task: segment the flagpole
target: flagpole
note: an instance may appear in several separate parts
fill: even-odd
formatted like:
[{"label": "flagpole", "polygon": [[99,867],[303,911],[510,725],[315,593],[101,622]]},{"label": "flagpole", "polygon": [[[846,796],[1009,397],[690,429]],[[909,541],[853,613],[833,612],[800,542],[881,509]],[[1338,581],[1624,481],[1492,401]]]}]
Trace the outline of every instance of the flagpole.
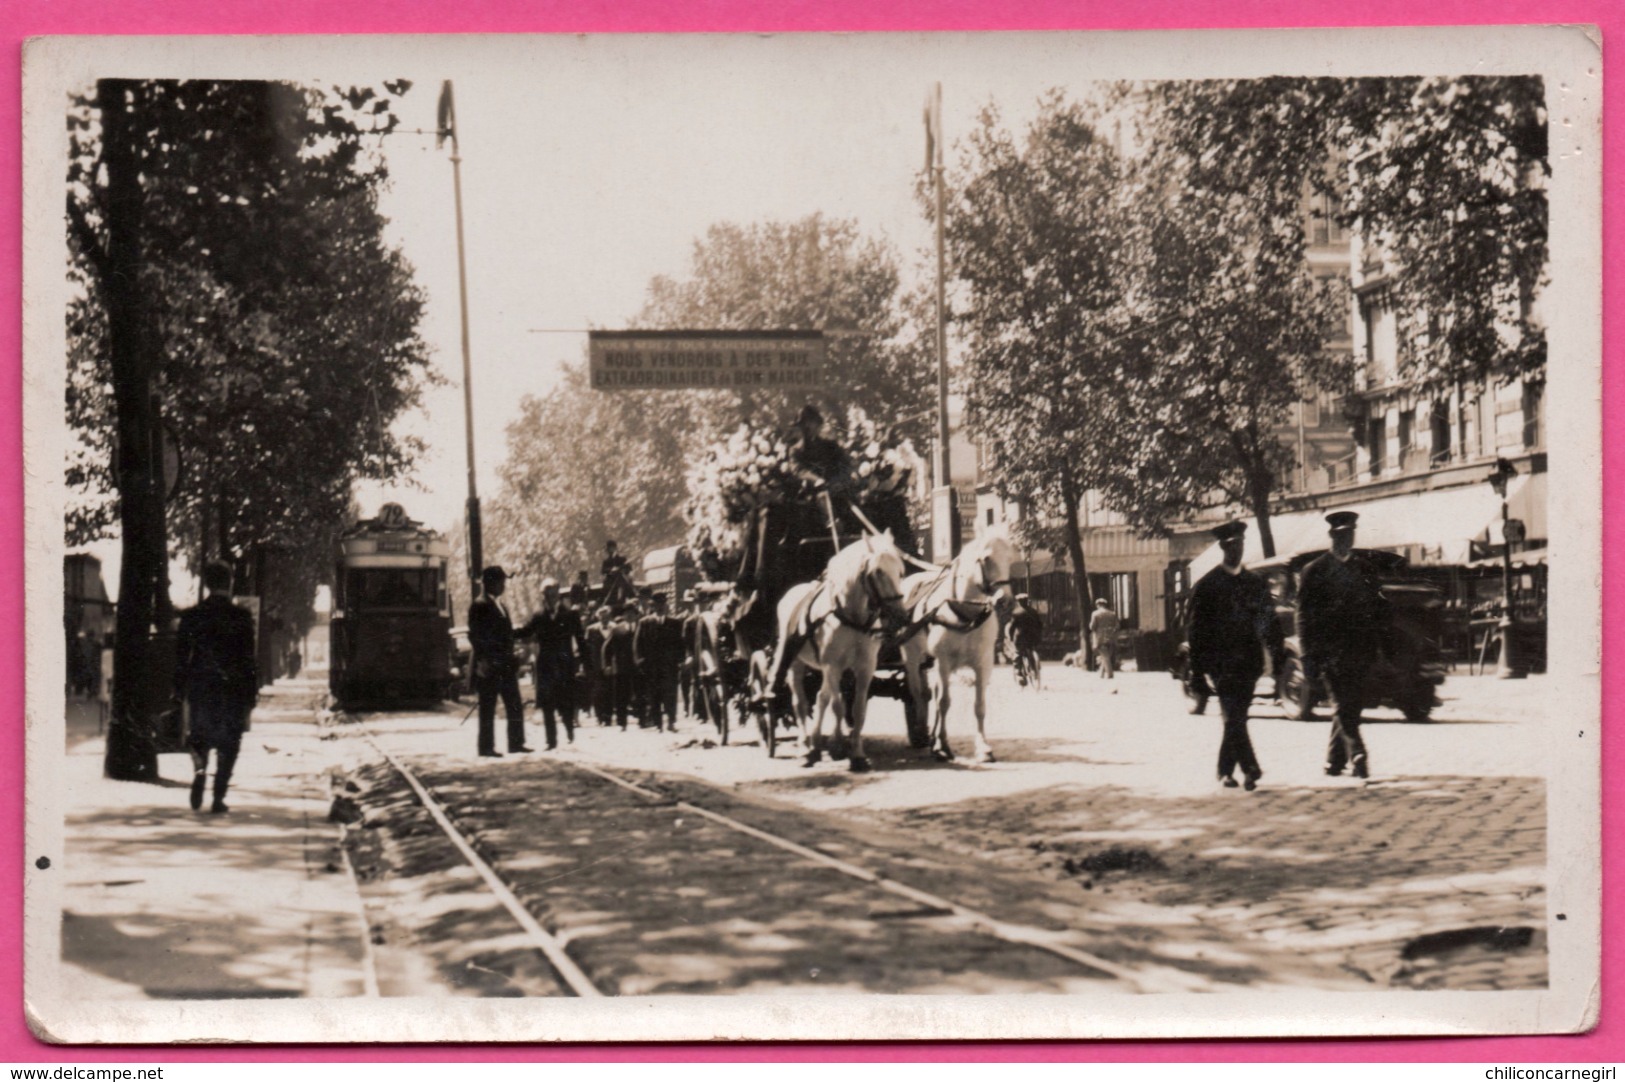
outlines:
[{"label": "flagpole", "polygon": [[935,151],[933,168],[935,197],[935,231],[937,264],[936,289],[936,338],[938,397],[937,435],[938,451],[938,485],[945,487],[951,485],[948,402],[949,384],[946,351],[945,270],[943,143],[941,128],[941,82],[934,85],[932,111]]},{"label": "flagpole", "polygon": [[461,159],[455,120],[451,80],[445,80],[443,85],[438,122],[439,134],[451,142],[450,162],[453,166],[461,329],[461,338],[467,465],[466,533],[472,596],[479,597],[483,565],[482,524],[477,490],[468,301],[460,172]]}]

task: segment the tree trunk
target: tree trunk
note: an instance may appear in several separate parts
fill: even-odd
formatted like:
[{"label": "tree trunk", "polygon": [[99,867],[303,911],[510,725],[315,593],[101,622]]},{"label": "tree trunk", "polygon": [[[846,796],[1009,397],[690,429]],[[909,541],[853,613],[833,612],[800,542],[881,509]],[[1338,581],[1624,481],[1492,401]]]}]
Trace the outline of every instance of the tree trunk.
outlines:
[{"label": "tree trunk", "polygon": [[137,85],[126,80],[100,80],[97,87],[103,127],[102,160],[107,179],[107,273],[102,284],[107,309],[109,353],[114,387],[118,457],[116,483],[119,491],[122,561],[117,607],[112,708],[104,766],[107,777],[119,780],[156,781],[158,776],[155,718],[164,701],[151,632],[160,619],[167,621],[167,606],[159,598],[166,555],[161,463],[151,391],[154,366],[154,335],[138,282],[142,255],[142,196],[126,97]]},{"label": "tree trunk", "polygon": [[1249,478],[1249,495],[1254,516],[1258,526],[1261,549],[1265,559],[1274,558],[1276,551],[1271,519],[1270,496],[1273,486],[1273,475],[1268,471],[1253,471]]},{"label": "tree trunk", "polygon": [[1088,576],[1081,532],[1080,513],[1083,494],[1077,490],[1070,478],[1063,478],[1064,523],[1065,537],[1069,558],[1074,568],[1074,601],[1079,621],[1080,648],[1083,652],[1086,667],[1091,670],[1096,668],[1089,621],[1094,606],[1091,586]]}]

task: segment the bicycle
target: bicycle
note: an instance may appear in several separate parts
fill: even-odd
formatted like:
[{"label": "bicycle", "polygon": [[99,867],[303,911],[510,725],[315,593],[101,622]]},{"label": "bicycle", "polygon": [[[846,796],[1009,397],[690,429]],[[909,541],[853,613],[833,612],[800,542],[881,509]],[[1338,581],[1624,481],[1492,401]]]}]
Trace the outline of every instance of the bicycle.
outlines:
[{"label": "bicycle", "polygon": [[1030,645],[1015,646],[1012,662],[1015,677],[1019,687],[1041,688],[1041,665],[1035,650]]}]

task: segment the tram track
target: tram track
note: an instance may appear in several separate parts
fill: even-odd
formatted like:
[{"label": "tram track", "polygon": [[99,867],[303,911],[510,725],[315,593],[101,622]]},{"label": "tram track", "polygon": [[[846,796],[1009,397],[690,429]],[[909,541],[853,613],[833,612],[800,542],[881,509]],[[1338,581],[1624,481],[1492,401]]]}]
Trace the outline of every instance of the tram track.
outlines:
[{"label": "tram track", "polygon": [[[616,821],[660,816],[681,826],[690,817],[709,828],[704,855],[721,854],[734,862],[718,871],[699,860],[685,870],[678,862],[662,866],[645,840],[587,862],[563,863],[568,871],[539,877],[502,869],[503,854],[482,853],[480,824],[460,823],[456,805],[369,731],[366,737],[384,762],[405,782],[429,816],[551,969],[568,995],[590,997],[670,990],[635,970],[647,958],[640,945],[646,941],[656,953],[676,936],[688,945],[707,914],[702,910],[689,919],[684,901],[657,911],[670,927],[647,928],[630,919],[615,925],[618,935],[633,938],[610,957],[581,958],[587,943],[603,944],[602,931],[560,926],[543,895],[569,889],[569,879],[599,874],[618,859],[655,864],[676,879],[636,879],[633,893],[672,891],[678,896],[705,892],[701,885],[726,880],[756,885],[761,907],[776,914],[775,898],[783,897],[840,927],[868,928],[877,945],[904,944],[912,965],[916,953],[958,952],[1005,974],[1042,973],[1051,987],[1112,982],[1122,991],[1187,993],[1207,986],[1197,975],[1160,963],[1121,964],[1079,944],[1078,931],[1047,929],[1004,919],[940,893],[920,889],[857,861],[834,856],[778,832],[688,800],[678,799],[597,764],[551,760],[529,762],[559,788],[590,795],[588,814],[605,816],[610,791],[634,795],[638,800],[606,815]],[[841,954],[830,970],[855,967],[853,950],[838,943],[807,955],[815,961]],[[799,966],[787,956],[783,971],[817,981],[821,966]],[[617,825],[607,830],[612,838],[644,833]],[[721,922],[738,939],[741,918]],[[876,909],[875,894],[891,899],[890,909]],[[841,889],[835,877],[858,885]],[[863,916],[850,916],[855,899]]]}]

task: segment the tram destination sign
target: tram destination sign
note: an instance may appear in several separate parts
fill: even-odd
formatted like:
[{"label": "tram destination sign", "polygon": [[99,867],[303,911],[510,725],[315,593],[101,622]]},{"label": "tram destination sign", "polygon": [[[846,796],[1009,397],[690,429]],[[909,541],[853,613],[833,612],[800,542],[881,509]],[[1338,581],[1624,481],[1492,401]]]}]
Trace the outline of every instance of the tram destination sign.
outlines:
[{"label": "tram destination sign", "polygon": [[826,338],[819,331],[679,331],[594,331],[589,334],[590,379],[593,389],[606,391],[639,390],[735,389],[744,390],[783,389],[818,389],[826,385]]}]

